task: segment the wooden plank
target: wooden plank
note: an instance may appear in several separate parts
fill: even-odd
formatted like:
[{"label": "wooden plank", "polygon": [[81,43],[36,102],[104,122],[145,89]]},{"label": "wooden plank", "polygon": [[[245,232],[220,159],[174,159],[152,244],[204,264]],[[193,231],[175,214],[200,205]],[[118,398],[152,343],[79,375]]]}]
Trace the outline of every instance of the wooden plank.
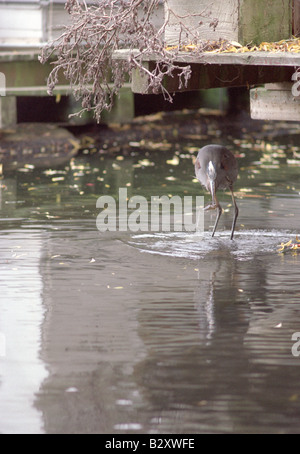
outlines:
[{"label": "wooden plank", "polygon": [[[183,91],[187,91],[210,88],[236,86],[247,86],[270,83],[290,81],[295,70],[300,64],[300,54],[290,53],[261,52],[212,54],[213,53],[207,53],[196,55],[181,52],[176,59],[176,63],[182,66],[188,64],[191,66],[192,74],[187,86],[179,90],[178,85],[178,78],[174,77],[165,78],[164,85],[169,92]],[[148,81],[146,76],[142,77],[138,70],[132,74],[132,90],[136,93],[148,93],[147,87]],[[148,64],[148,69],[154,68],[157,62],[162,59],[156,54],[143,55],[143,65]],[[128,58],[129,51],[124,50],[115,52],[114,58],[119,59],[123,59]],[[141,77],[143,81],[141,84]]]},{"label": "wooden plank", "polygon": [[292,83],[288,89],[284,88],[283,90],[273,89],[272,90],[260,87],[256,88],[250,90],[250,111],[252,120],[253,119],[295,121],[300,121],[300,99],[293,97],[291,90]]},{"label": "wooden plank", "polygon": [[267,83],[283,82],[291,79],[294,69],[290,67],[279,67],[267,66],[263,67],[255,66],[248,67],[244,66],[224,65],[196,65],[192,64],[191,67],[192,71],[191,76],[186,87],[184,85],[179,91],[178,84],[178,77],[176,77],[176,70],[173,77],[164,78],[164,86],[170,93],[180,91],[188,91],[213,88],[226,87],[248,86],[259,85]]},{"label": "wooden plank", "polygon": [[[6,87],[6,95],[9,96],[48,96],[47,90],[47,86],[43,85],[45,86],[32,86],[10,87]],[[68,85],[57,85],[53,91],[54,96],[58,94],[65,95],[70,95],[72,91],[71,92],[71,87]]]},{"label": "wooden plank", "polygon": [[[256,51],[255,52],[233,53],[226,53],[208,52],[196,54],[189,52],[179,52],[174,59],[176,62],[189,64],[193,63],[198,64],[212,64],[221,65],[225,64],[229,65],[264,66],[289,66],[296,67],[300,66],[300,53]],[[128,58],[132,51],[138,59],[140,54],[137,50],[130,51],[127,49],[123,49],[114,52],[113,58],[123,60]],[[143,62],[150,61],[156,62],[162,60],[161,56],[154,53],[143,54],[142,57]]]},{"label": "wooden plank", "polygon": [[[5,91],[7,96],[12,96],[10,95],[19,96],[48,96],[47,89],[47,85],[41,86],[32,86],[10,87],[6,87]],[[57,85],[53,90],[53,94],[54,96],[58,94],[63,95],[72,95],[72,89],[70,85]],[[125,83],[122,88],[128,90],[131,86],[129,83]],[[88,85],[87,88],[92,90],[93,86],[92,85]],[[112,83],[107,85],[112,86]],[[0,93],[1,95],[1,88]]]},{"label": "wooden plank", "polygon": [[275,41],[289,38],[292,31],[291,22],[292,0],[269,0],[265,1],[259,0],[215,0],[212,2],[205,0],[191,0],[187,1],[177,0],[167,0],[165,3],[165,19],[167,23],[165,34],[166,43],[170,45],[176,45],[180,43],[194,43],[200,40],[209,40],[216,41],[220,39],[226,39],[230,41],[237,41],[244,45],[250,43],[259,44],[263,41]]},{"label": "wooden plank", "polygon": [[300,66],[300,54],[289,52],[274,52],[254,51],[256,52],[234,53],[204,53],[198,56],[186,53],[183,53],[175,60],[179,62],[183,61],[187,63],[196,63],[219,64],[244,65],[251,66],[251,65],[264,66]]},{"label": "wooden plank", "polygon": [[183,42],[190,43],[203,39],[208,40],[217,40],[220,38],[237,41],[238,37],[238,30],[236,26],[238,22],[238,0],[216,0],[212,2],[205,0],[191,0],[187,1],[177,0],[169,0],[164,2],[165,8],[165,17],[168,21],[165,32],[165,40],[168,45],[176,45]]},{"label": "wooden plank", "polygon": [[0,62],[24,61],[29,61],[33,60],[38,61],[38,57],[40,54],[40,50],[28,50],[18,51],[14,50],[12,51],[1,51],[0,54]]},{"label": "wooden plank", "polygon": [[[49,74],[53,67],[50,61],[43,65],[36,59],[25,58],[24,60],[18,59],[5,60],[0,58],[0,72],[4,74],[6,78],[6,82],[7,86],[13,88],[22,87],[45,86]],[[68,85],[68,81],[63,77],[63,74],[60,74],[60,79],[59,81],[60,85]]]},{"label": "wooden plank", "polygon": [[295,36],[300,36],[300,0],[293,0],[293,11],[292,30],[292,34]]},{"label": "wooden plank", "polygon": [[[181,70],[175,70],[172,77],[165,77],[163,85],[169,93],[224,87],[250,86],[271,83],[290,81],[294,71],[293,67],[254,66],[216,65],[209,65],[191,64],[191,76],[186,86],[184,84],[179,90],[178,83],[178,75]],[[135,93],[146,94],[153,93],[148,89],[149,81],[146,75],[142,76],[137,69],[132,75],[132,91]],[[148,69],[151,70],[151,64]]]},{"label": "wooden plank", "polygon": [[239,5],[238,42],[244,45],[250,43],[259,44],[264,41],[268,42],[272,42],[290,38],[292,33],[292,0],[244,0],[242,1],[238,1]]}]

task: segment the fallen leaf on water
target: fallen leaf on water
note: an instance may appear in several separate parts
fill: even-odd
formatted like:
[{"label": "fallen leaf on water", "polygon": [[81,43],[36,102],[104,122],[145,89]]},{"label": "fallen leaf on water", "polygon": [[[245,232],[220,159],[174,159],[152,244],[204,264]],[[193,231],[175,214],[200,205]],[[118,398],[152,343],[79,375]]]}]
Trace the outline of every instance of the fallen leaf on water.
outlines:
[{"label": "fallen leaf on water", "polygon": [[54,169],[56,170],[50,169],[48,169],[43,172],[43,173],[48,176],[60,174],[65,174],[68,173],[64,170],[60,170]]},{"label": "fallen leaf on water", "polygon": [[287,159],[287,164],[289,165],[293,165],[300,166],[300,160],[292,159]]},{"label": "fallen leaf on water", "polygon": [[300,250],[300,241],[297,235],[296,236],[296,243],[293,243],[292,240],[289,240],[289,241],[285,243],[281,243],[277,252],[283,253],[286,252],[290,251],[295,252],[299,252]]},{"label": "fallen leaf on water", "polygon": [[254,191],[250,188],[242,188],[238,190],[241,192],[249,193]]},{"label": "fallen leaf on water", "polygon": [[267,165],[263,164],[262,163],[261,168],[270,169],[278,169],[281,167],[278,165],[272,165],[274,164]]},{"label": "fallen leaf on water", "polygon": [[299,396],[298,394],[294,394],[290,396],[289,399],[290,402],[294,402],[298,401],[299,397]]},{"label": "fallen leaf on water", "polygon": [[176,166],[177,165],[178,165],[180,161],[178,156],[174,156],[173,158],[166,161],[167,164]]},{"label": "fallen leaf on water", "polygon": [[147,159],[141,159],[143,160],[139,160],[138,163],[142,166],[146,166],[144,167],[150,166],[154,166],[155,164],[155,163],[150,161]]},{"label": "fallen leaf on water", "polygon": [[195,404],[200,407],[207,405],[208,401],[206,400],[202,400],[200,401],[199,401]]},{"label": "fallen leaf on water", "polygon": [[65,392],[74,393],[74,392],[78,392],[78,389],[75,387],[70,387],[66,389]]},{"label": "fallen leaf on water", "polygon": [[20,168],[16,170],[19,172],[27,173],[30,172],[31,169],[25,168]]},{"label": "fallen leaf on water", "polygon": [[141,143],[140,142],[136,142],[132,141],[130,143],[129,141],[129,146],[134,147],[135,148],[140,147]]}]

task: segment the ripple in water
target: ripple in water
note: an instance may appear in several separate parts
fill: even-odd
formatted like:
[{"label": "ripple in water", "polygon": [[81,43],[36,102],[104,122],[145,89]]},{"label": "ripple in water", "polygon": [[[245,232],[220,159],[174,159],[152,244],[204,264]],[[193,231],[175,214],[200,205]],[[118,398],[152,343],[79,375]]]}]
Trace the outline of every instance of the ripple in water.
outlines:
[{"label": "ripple in water", "polygon": [[180,258],[197,259],[202,258],[215,251],[226,251],[238,260],[251,260],[253,256],[269,254],[277,254],[280,243],[285,242],[295,238],[295,234],[287,231],[277,230],[248,230],[240,232],[236,232],[234,240],[230,241],[230,232],[222,232],[217,234],[212,238],[210,232],[200,233],[177,232],[132,234],[129,244],[140,249],[141,251],[154,254],[176,257]]}]

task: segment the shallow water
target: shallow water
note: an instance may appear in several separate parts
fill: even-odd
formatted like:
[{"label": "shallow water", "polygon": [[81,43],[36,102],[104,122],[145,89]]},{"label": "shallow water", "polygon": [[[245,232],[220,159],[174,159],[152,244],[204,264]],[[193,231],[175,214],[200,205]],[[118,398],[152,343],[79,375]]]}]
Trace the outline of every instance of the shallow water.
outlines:
[{"label": "shallow water", "polygon": [[299,433],[300,403],[300,349],[292,338],[293,333],[300,332],[300,314],[299,253],[278,253],[279,244],[294,239],[299,230],[300,207],[299,200],[300,187],[297,136],[292,145],[294,151],[291,157],[289,137],[250,147],[246,139],[233,140],[229,145],[234,151],[239,147],[240,178],[236,185],[237,200],[240,210],[235,237],[230,241],[232,213],[229,194],[221,193],[220,198],[224,211],[215,238],[210,238],[215,213],[205,214],[205,232],[99,232],[96,227],[96,199],[104,194],[116,197],[119,186],[128,188],[128,195],[205,195],[206,203],[210,199],[193,179],[192,152],[179,150],[145,154],[134,148],[132,156],[103,158],[80,157],[61,169],[36,170],[26,167],[1,179],[0,261],[0,433],[239,433],[244,432]]}]

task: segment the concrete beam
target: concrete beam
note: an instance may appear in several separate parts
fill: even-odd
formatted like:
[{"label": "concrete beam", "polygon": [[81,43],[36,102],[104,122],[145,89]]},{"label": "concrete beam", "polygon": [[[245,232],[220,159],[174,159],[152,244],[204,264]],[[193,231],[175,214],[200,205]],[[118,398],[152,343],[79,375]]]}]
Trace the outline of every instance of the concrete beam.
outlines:
[{"label": "concrete beam", "polygon": [[258,87],[250,90],[250,108],[251,118],[254,119],[292,121],[300,121],[300,96],[294,97],[292,91],[293,83],[285,83],[281,84],[268,84],[264,87]]}]

